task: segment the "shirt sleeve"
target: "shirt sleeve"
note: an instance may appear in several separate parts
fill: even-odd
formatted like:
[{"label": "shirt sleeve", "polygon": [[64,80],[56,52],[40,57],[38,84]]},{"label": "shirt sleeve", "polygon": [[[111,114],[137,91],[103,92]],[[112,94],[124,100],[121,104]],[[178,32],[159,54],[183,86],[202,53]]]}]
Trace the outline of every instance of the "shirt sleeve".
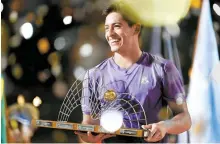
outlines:
[{"label": "shirt sleeve", "polygon": [[167,101],[174,101],[178,104],[179,102],[180,104],[187,99],[186,98],[182,77],[174,64],[170,61],[166,61],[166,62],[163,67],[164,74],[162,82],[163,84],[163,98]]}]

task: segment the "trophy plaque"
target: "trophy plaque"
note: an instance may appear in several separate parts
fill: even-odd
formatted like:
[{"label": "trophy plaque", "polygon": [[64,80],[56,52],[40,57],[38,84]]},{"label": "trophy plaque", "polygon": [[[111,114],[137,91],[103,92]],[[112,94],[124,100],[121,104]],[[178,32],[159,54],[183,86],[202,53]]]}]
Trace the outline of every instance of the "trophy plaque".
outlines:
[{"label": "trophy plaque", "polygon": [[90,131],[96,133],[108,133],[113,134],[126,136],[139,137],[147,137],[149,135],[149,131],[147,130],[139,129],[125,128],[121,128],[113,133],[107,131],[100,126],[96,125],[86,125],[77,123],[61,122],[56,121],[42,120],[32,120],[32,124],[37,126],[38,127],[52,128],[59,129],[69,130],[78,131]]}]

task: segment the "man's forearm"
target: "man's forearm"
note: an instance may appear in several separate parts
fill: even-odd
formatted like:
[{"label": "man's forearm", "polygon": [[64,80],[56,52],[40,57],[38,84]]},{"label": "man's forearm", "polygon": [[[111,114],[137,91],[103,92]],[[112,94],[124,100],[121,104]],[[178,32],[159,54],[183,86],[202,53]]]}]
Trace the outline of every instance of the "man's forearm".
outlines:
[{"label": "man's forearm", "polygon": [[188,113],[180,113],[176,115],[176,116],[169,120],[163,121],[162,120],[162,124],[163,122],[167,130],[167,133],[172,134],[178,134],[188,130],[191,126],[191,119]]}]

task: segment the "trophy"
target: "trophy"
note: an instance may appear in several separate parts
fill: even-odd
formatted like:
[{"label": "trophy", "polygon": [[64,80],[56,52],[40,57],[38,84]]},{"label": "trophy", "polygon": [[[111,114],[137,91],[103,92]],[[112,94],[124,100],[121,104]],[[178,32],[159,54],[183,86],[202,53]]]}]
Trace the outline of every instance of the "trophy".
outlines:
[{"label": "trophy", "polygon": [[[91,75],[88,70],[85,76],[81,79],[77,79],[73,84],[66,95],[62,104],[59,112],[57,121],[43,120],[32,120],[32,124],[33,124],[39,127],[51,128],[78,131],[85,132],[89,131],[96,134],[101,133],[106,133],[134,137],[141,137],[146,138],[149,134],[149,129],[142,129],[140,125],[147,125],[147,120],[146,115],[143,107],[134,95],[125,92],[125,90],[119,90],[121,85],[123,85],[127,82],[121,81],[113,81],[110,83],[106,83],[105,75],[96,69]],[[77,123],[73,123],[68,121],[69,117],[73,110],[77,108],[79,105],[82,109],[83,113],[89,114],[94,121],[98,121],[98,125],[92,125]]]}]

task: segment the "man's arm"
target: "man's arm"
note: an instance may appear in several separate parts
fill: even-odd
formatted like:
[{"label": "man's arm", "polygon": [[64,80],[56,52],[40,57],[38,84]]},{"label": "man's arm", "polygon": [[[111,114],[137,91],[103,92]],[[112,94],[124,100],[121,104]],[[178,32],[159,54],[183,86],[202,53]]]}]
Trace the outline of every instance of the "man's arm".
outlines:
[{"label": "man's arm", "polygon": [[170,101],[169,103],[168,101],[168,104],[174,115],[175,116],[171,119],[166,121],[164,121],[167,131],[167,133],[172,134],[179,134],[190,129],[191,125],[191,119],[190,115],[188,111],[187,104],[188,103],[184,102],[180,105],[179,105],[174,102]]},{"label": "man's arm", "polygon": [[[185,93],[182,78],[179,72],[175,66],[171,61],[166,61],[163,66],[163,73],[161,77],[162,79],[162,94],[163,99],[167,102],[174,115],[174,117],[169,120],[159,122],[143,126],[143,128],[147,128],[151,131],[150,135],[146,140],[151,142],[155,142],[160,140],[164,137],[166,133],[171,134],[178,134],[188,130],[191,126],[191,120],[187,107]],[[182,101],[177,101],[180,99]],[[182,97],[179,96],[181,95]]]},{"label": "man's arm", "polygon": [[144,140],[151,142],[155,142],[159,141],[164,137],[166,133],[173,134],[178,134],[188,130],[191,126],[191,119],[189,114],[188,111],[186,102],[184,102],[180,105],[178,105],[174,102],[168,102],[169,106],[173,112],[175,116],[172,119],[164,121],[161,121],[157,123],[149,124],[141,127],[151,130],[149,131],[151,132],[150,135]]}]

